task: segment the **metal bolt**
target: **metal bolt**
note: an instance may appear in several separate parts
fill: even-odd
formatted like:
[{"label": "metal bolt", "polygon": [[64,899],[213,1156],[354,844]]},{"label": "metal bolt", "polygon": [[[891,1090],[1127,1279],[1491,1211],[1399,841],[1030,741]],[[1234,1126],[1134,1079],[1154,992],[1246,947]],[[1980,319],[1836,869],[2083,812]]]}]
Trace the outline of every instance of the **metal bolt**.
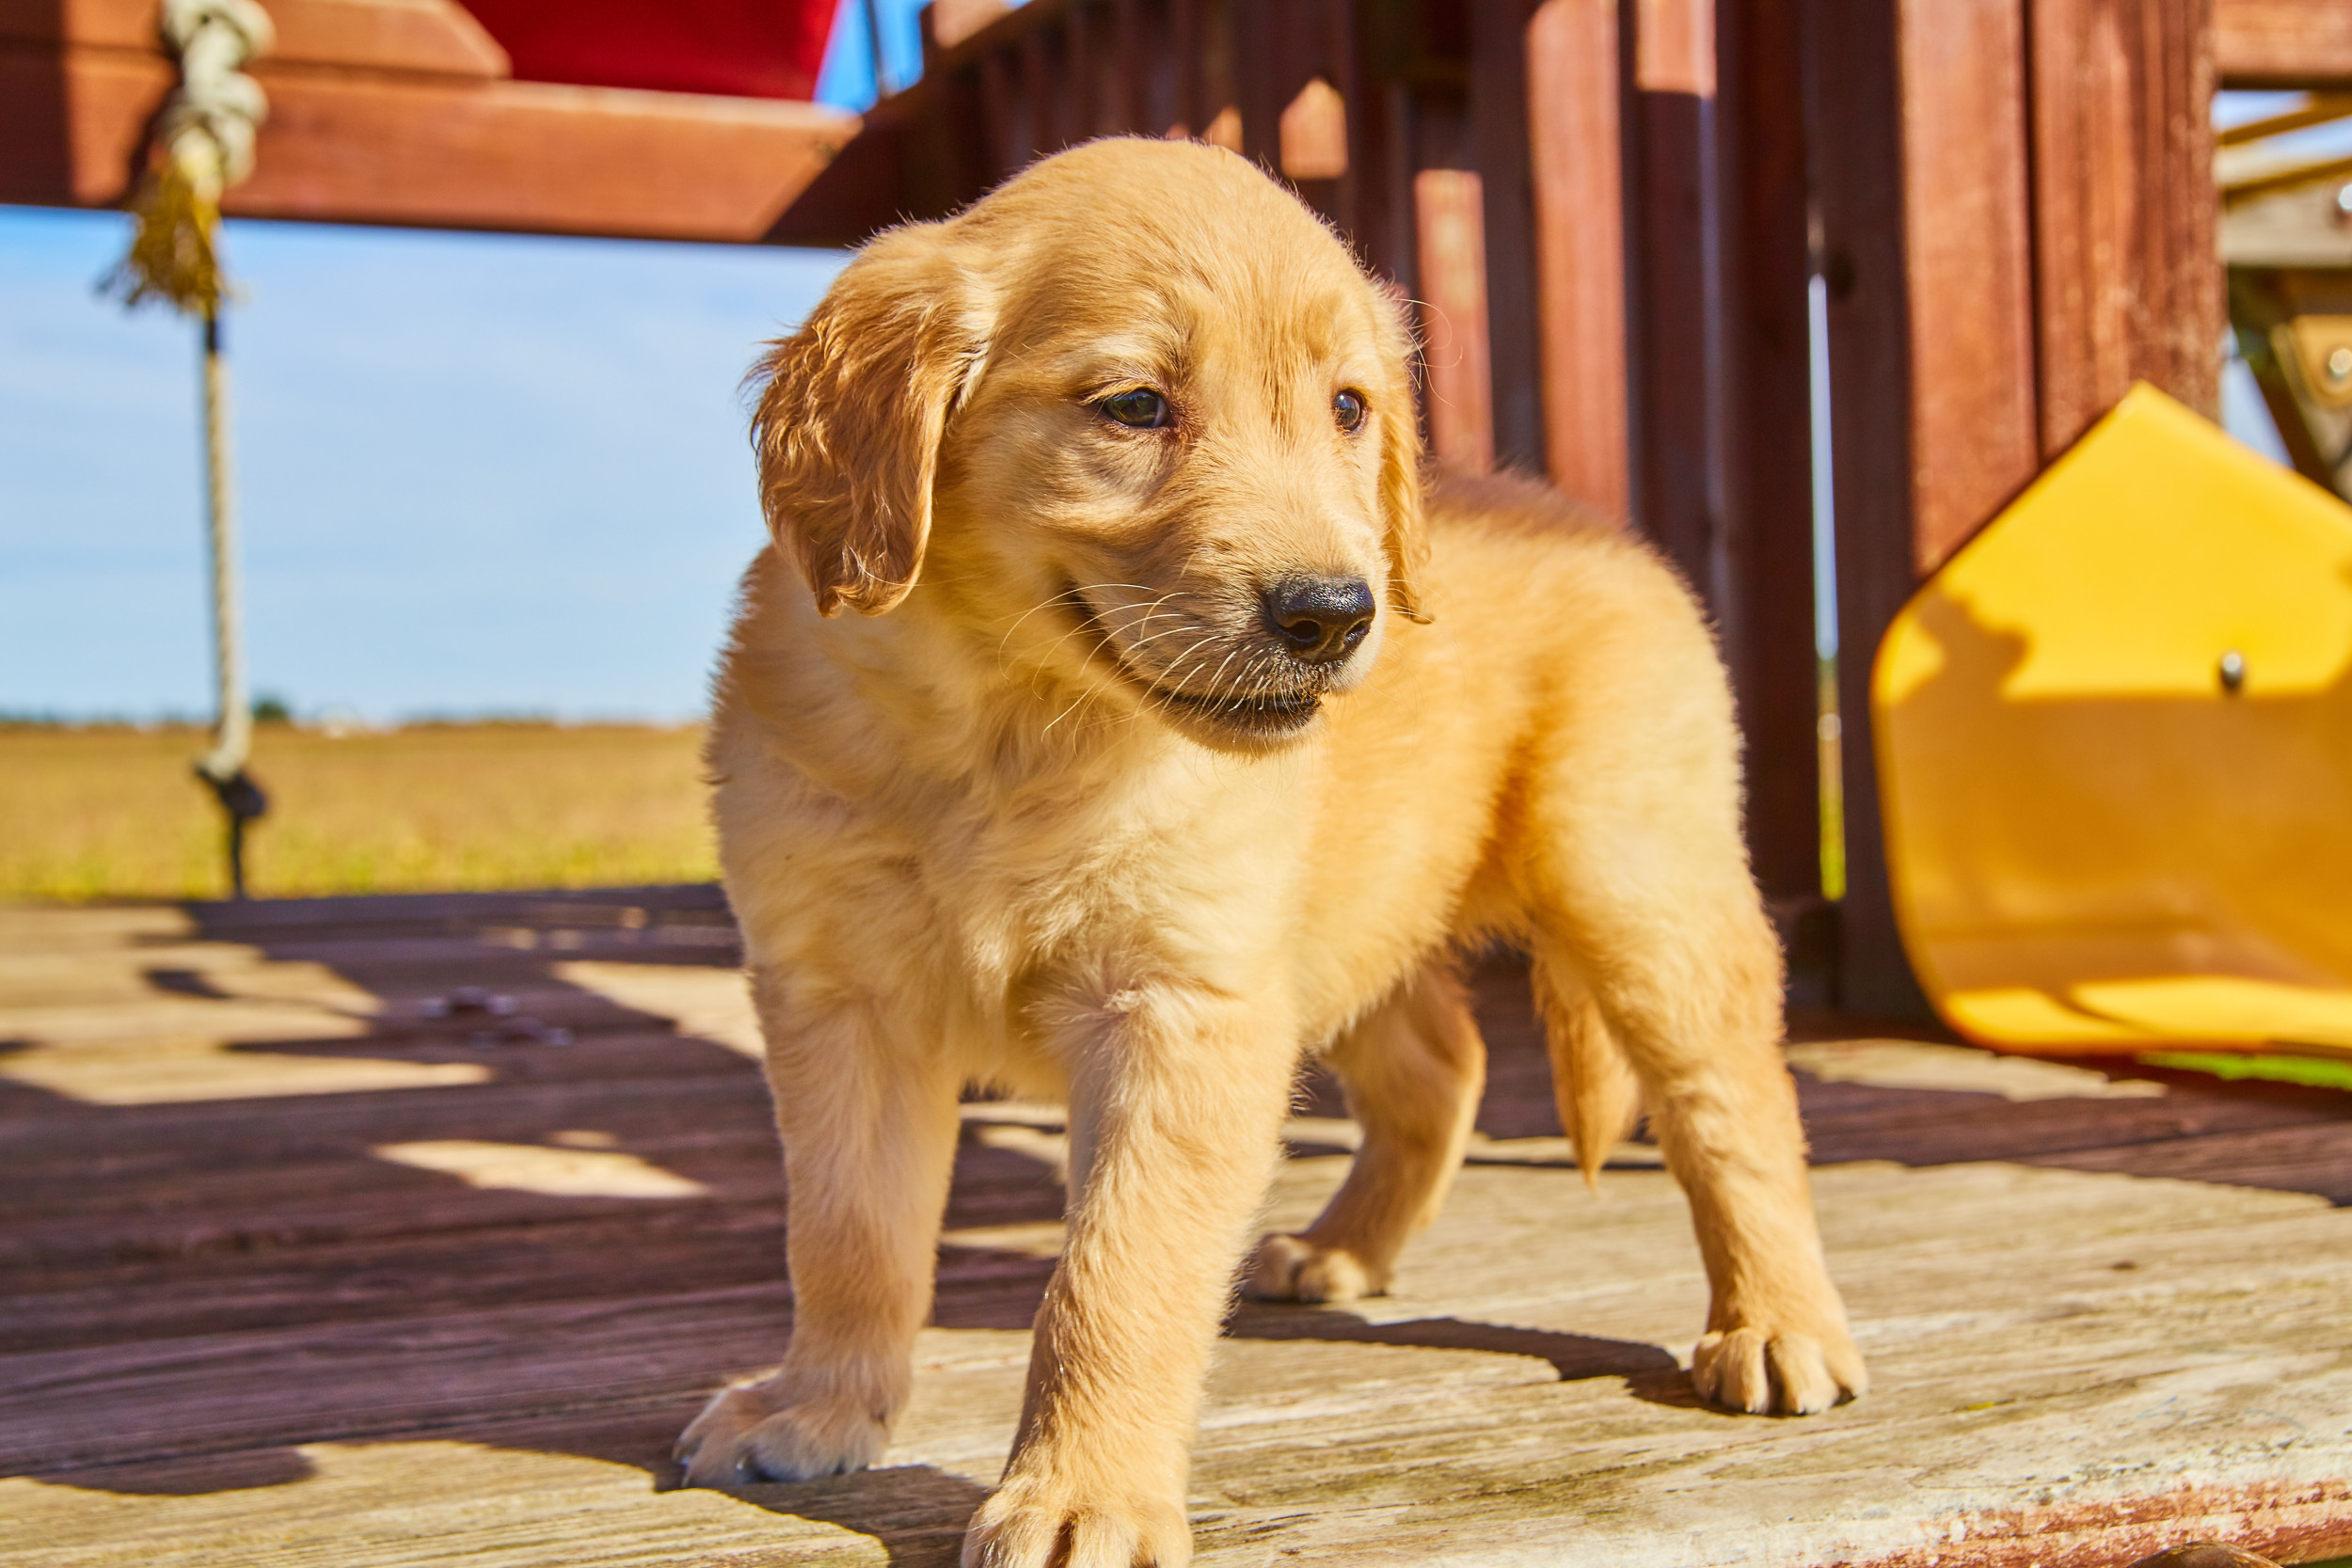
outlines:
[{"label": "metal bolt", "polygon": [[2325,362],[2326,372],[2331,382],[2342,383],[2352,379],[2352,346],[2340,345],[2329,352]]},{"label": "metal bolt", "polygon": [[2236,650],[2228,650],[2219,657],[2217,671],[2220,686],[2227,694],[2237,694],[2242,689],[2247,675],[2247,662],[2242,653]]}]

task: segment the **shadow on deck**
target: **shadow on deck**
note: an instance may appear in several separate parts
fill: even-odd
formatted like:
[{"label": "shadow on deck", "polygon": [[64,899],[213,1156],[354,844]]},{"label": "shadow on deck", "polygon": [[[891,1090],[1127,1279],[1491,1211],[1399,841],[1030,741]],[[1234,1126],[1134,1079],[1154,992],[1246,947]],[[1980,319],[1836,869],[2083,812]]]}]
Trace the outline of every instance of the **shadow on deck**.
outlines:
[{"label": "shadow on deck", "polygon": [[[668,1444],[717,1381],[773,1363],[787,1331],[780,1176],[733,931],[714,888],[0,911],[0,1512],[31,1528],[0,1562],[947,1562],[1010,1437],[1027,1335],[1058,1238],[1057,1124],[1035,1108],[968,1105],[916,1401],[885,1469],[805,1486],[676,1493]],[[1990,1059],[1945,1043],[1797,1056],[1829,1244],[1880,1375],[1880,1393],[1816,1423],[1748,1421],[1698,1406],[1679,1367],[1705,1304],[1680,1201],[1645,1149],[1629,1147],[1594,1204],[1567,1163],[1520,969],[1496,959],[1475,976],[1492,1061],[1477,1146],[1445,1221],[1409,1255],[1393,1297],[1338,1309],[1237,1307],[1209,1398],[1194,1500],[1203,1560],[1500,1560],[1552,1542],[1573,1561],[2115,1562],[2205,1533],[2306,1556],[2352,1544],[2351,1371],[2335,1370],[2352,1317],[2352,1231],[2325,1207],[2352,1199],[2352,1104],[2329,1091],[2216,1082],[2110,1065],[2023,1092]],[[1330,1085],[1310,1080],[1272,1218],[1303,1221],[1343,1167]],[[1798,1039],[1841,1039],[1838,1020],[1804,1017]],[[1962,1520],[1975,1546],[1919,1557]],[[2116,1427],[2114,1441],[2060,1440],[2084,1421]]]}]

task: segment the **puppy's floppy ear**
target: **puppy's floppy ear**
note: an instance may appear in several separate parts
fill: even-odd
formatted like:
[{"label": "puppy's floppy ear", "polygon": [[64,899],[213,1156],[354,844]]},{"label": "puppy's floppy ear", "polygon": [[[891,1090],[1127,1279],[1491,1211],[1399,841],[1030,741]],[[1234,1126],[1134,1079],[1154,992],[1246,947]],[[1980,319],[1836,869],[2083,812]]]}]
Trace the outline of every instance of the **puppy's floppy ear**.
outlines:
[{"label": "puppy's floppy ear", "polygon": [[1392,608],[1409,619],[1426,624],[1418,586],[1430,555],[1423,515],[1421,436],[1409,368],[1412,341],[1398,290],[1375,283],[1385,384],[1379,392],[1381,445],[1378,488],[1391,576],[1390,594]]},{"label": "puppy's floppy ear", "polygon": [[753,425],[765,515],[777,542],[795,557],[823,615],[832,616],[845,604],[867,615],[885,612],[906,596],[917,578],[931,521],[931,497],[944,425],[985,354],[987,331],[976,285],[950,247],[942,225],[924,223],[886,232],[863,247],[796,335],[774,343],[753,375],[763,386]]}]

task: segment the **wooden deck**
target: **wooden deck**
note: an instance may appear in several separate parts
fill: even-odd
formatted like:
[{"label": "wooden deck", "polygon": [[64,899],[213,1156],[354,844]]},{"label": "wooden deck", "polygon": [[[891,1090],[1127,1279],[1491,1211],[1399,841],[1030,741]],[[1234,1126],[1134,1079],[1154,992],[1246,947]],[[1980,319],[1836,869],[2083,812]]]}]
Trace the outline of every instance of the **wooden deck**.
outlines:
[{"label": "wooden deck", "polygon": [[[0,1564],[943,1564],[1002,1460],[1016,1414],[1027,1329],[1058,1239],[1055,1112],[971,1104],[918,1393],[885,1468],[826,1483],[675,1491],[668,1444],[714,1382],[774,1361],[787,1326],[777,1163],[730,926],[708,888],[0,912]],[[2300,1562],[2352,1550],[2351,1096],[2001,1060],[1950,1045],[1815,1038],[1797,1047],[1827,1243],[1878,1383],[1867,1399],[1811,1421],[1732,1418],[1696,1404],[1680,1368],[1703,1317],[1703,1283],[1681,1202],[1647,1148],[1627,1145],[1596,1198],[1568,1165],[1518,973],[1498,961],[1478,976],[1495,1064],[1477,1146],[1442,1223],[1409,1252],[1392,1297],[1339,1309],[1239,1308],[1219,1354],[1198,1452],[1193,1508],[1203,1563],[1993,1565],[2103,1568],[2203,1537]],[[1321,1093],[1297,1121],[1273,1219],[1303,1220],[1339,1178],[1351,1131]],[[515,1011],[467,1010],[469,986]]]}]

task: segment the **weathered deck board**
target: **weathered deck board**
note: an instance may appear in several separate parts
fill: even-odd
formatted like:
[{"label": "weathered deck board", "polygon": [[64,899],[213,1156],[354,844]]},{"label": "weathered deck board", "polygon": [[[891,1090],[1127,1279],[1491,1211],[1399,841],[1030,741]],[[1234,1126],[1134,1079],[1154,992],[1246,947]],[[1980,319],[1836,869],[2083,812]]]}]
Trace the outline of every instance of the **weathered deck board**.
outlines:
[{"label": "weathered deck board", "polygon": [[[809,1486],[671,1492],[667,1444],[716,1378],[771,1364],[788,1328],[780,1177],[723,911],[705,889],[325,901],[232,911],[0,911],[0,1466],[1,1564],[945,1564],[1010,1441],[1032,1314],[1059,1239],[1054,1115],[1021,1105],[970,1105],[916,1399],[884,1469]],[[1477,981],[1494,1060],[1478,1141],[1444,1219],[1408,1253],[1391,1297],[1336,1309],[1237,1308],[1221,1347],[1198,1450],[1194,1508],[1203,1563],[2097,1565],[2210,1536],[2306,1560],[2352,1547],[2352,1117],[2343,1097],[2151,1074],[2144,1085],[1906,1045],[1802,1079],[1827,1244],[1878,1380],[1867,1399],[1808,1422],[1732,1418],[1697,1405],[1680,1366],[1704,1315],[1704,1285],[1680,1197],[1647,1150],[1629,1147],[1592,1196],[1568,1164],[1518,972],[1502,963]],[[1341,1175],[1348,1135],[1327,1085],[1310,1085],[1270,1217],[1303,1221]],[[483,1018],[431,1021],[417,1005],[466,984],[499,991],[577,1043],[473,1046]]]}]

